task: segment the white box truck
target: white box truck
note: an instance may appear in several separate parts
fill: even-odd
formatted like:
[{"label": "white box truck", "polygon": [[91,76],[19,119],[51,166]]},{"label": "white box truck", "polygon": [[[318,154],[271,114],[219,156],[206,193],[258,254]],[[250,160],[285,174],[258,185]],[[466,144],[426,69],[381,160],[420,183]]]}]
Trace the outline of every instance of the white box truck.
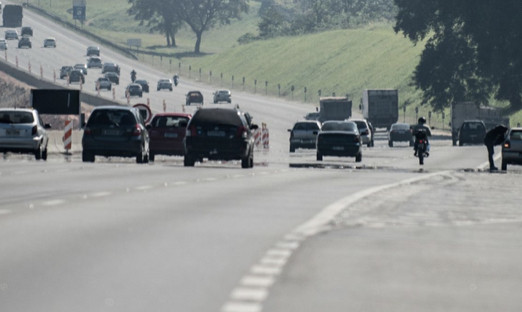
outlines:
[{"label": "white box truck", "polygon": [[398,98],[398,90],[394,89],[367,89],[363,91],[362,102],[363,117],[368,120],[372,124],[374,128],[390,128],[392,124],[397,122],[399,117]]},{"label": "white box truck", "polygon": [[352,101],[345,97],[321,97],[320,100],[319,121],[322,122],[330,120],[342,120],[349,119],[352,114]]}]

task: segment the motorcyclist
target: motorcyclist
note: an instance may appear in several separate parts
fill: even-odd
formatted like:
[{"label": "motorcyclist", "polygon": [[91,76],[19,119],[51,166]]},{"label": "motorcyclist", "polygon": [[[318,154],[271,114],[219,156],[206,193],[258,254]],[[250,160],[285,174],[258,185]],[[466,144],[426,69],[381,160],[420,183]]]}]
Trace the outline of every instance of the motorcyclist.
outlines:
[{"label": "motorcyclist", "polygon": [[173,76],[173,80],[176,87],[177,86],[179,81],[179,76],[180,75],[176,74]]},{"label": "motorcyclist", "polygon": [[136,74],[137,74],[135,70],[133,69],[131,72],[131,80],[133,83],[136,79]]},{"label": "motorcyclist", "polygon": [[414,152],[415,150],[414,156],[417,156],[418,139],[422,138],[426,140],[426,155],[429,156],[430,147],[430,143],[429,142],[428,137],[431,136],[431,132],[430,128],[426,124],[426,118],[421,116],[418,120],[418,124],[413,127],[412,129],[412,133],[415,137],[414,144]]}]

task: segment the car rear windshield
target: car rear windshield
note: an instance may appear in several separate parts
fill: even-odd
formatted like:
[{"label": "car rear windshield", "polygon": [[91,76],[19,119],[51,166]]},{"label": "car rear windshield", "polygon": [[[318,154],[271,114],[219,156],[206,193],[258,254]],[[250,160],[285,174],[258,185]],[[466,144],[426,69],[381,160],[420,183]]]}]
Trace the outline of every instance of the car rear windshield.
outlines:
[{"label": "car rear windshield", "polygon": [[191,124],[198,124],[196,125],[205,124],[230,125],[238,127],[243,126],[243,122],[238,111],[234,110],[222,109],[199,109],[196,113],[192,119]]},{"label": "car rear windshield", "polygon": [[131,112],[124,110],[95,110],[92,114],[89,119],[88,125],[91,126],[95,125],[96,126],[104,126],[108,125],[123,126],[131,126],[136,124],[136,120]]},{"label": "car rear windshield", "polygon": [[186,121],[187,123],[189,119],[188,117],[180,116],[158,116],[153,119],[151,123],[152,127],[156,128],[173,127],[180,127],[180,123],[184,121],[184,126],[186,126]]},{"label": "car rear windshield", "polygon": [[510,139],[513,140],[522,140],[522,131],[516,130],[515,130],[511,132]]},{"label": "car rear windshield", "polygon": [[411,127],[407,124],[393,124],[391,127],[392,130],[409,130],[410,128]]},{"label": "car rear windshield", "polygon": [[0,113],[0,123],[11,124],[21,124],[32,123],[34,122],[34,118],[32,112],[16,111],[4,112],[6,111]]},{"label": "car rear windshield", "polygon": [[462,127],[465,130],[481,130],[485,129],[484,125],[481,123],[477,122],[473,122],[471,123],[464,123]]},{"label": "car rear windshield", "polygon": [[324,123],[321,129],[323,131],[355,131],[356,127],[355,123],[351,122],[328,122]]},{"label": "car rear windshield", "polygon": [[294,127],[294,130],[318,130],[319,128],[317,124],[315,123],[311,123],[311,122],[309,123],[296,123]]}]

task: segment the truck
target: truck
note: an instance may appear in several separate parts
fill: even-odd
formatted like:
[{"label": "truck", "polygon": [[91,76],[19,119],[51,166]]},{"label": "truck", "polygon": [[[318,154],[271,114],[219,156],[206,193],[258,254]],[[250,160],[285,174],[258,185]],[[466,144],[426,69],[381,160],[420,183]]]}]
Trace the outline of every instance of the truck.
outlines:
[{"label": "truck", "polygon": [[3,14],[2,12],[3,22],[3,27],[10,27],[8,28],[20,27],[22,26],[23,10],[23,9],[22,5],[8,4],[6,4],[3,8]]},{"label": "truck", "polygon": [[398,98],[398,90],[394,89],[364,89],[362,97],[362,107],[363,117],[369,121],[373,126],[375,128],[390,128],[392,124],[397,122],[399,117]]},{"label": "truck", "polygon": [[460,129],[465,120],[481,120],[484,122],[487,131],[499,124],[509,126],[509,119],[503,115],[501,110],[496,108],[482,105],[470,101],[465,102],[453,102],[451,105],[451,119],[450,126],[451,124],[452,142],[453,146],[457,145]]},{"label": "truck", "polygon": [[350,118],[352,113],[352,101],[345,97],[321,97],[320,100],[319,116],[319,120],[321,123],[326,121],[333,120],[345,120]]}]

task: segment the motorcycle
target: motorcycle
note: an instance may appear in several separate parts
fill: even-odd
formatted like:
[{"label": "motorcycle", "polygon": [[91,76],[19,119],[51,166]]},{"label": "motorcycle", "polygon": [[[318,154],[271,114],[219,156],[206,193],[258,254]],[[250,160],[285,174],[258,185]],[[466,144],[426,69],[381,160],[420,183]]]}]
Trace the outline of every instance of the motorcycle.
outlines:
[{"label": "motorcycle", "polygon": [[173,79],[175,87],[176,86],[177,86],[179,82],[179,77],[178,75],[174,75]]},{"label": "motorcycle", "polygon": [[134,83],[136,79],[136,71],[133,70],[131,73],[131,81]]},{"label": "motorcycle", "polygon": [[424,131],[420,131],[415,134],[415,154],[419,159],[419,164],[422,165],[424,164],[424,158],[428,157],[429,155],[429,145],[427,137],[427,135]]}]

